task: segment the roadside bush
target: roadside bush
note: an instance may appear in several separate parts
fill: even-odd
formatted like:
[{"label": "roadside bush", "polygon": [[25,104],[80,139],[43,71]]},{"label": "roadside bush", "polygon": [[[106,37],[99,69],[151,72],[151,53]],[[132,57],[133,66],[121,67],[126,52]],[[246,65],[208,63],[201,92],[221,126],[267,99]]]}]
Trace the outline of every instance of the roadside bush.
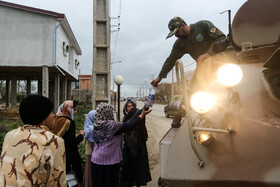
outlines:
[{"label": "roadside bush", "polygon": [[[84,114],[86,114],[93,109],[91,105],[86,105],[82,104],[78,103],[80,104],[76,107],[77,109],[77,113],[75,117],[75,121],[76,127],[77,130],[84,129],[84,125],[85,119]],[[84,141],[78,145],[80,155],[82,160],[82,165],[84,171],[86,161],[85,154],[85,141]],[[79,131],[76,132],[79,133]]]},{"label": "roadside bush", "polygon": [[17,103],[19,103],[27,96],[24,94],[19,94],[19,93],[16,95],[17,99]]},{"label": "roadside bush", "polygon": [[2,149],[4,138],[7,132],[18,127],[19,126],[21,126],[21,122],[19,121],[9,121],[2,117],[0,117],[0,152],[2,152]]},{"label": "roadside bush", "polygon": [[1,149],[0,153],[2,151],[2,147],[4,139],[5,136],[8,131],[6,127],[2,122],[0,125],[0,151]]},{"label": "roadside bush", "polygon": [[81,143],[78,145],[80,156],[81,156],[82,164],[83,172],[85,168],[86,159],[85,154],[85,143]]},{"label": "roadside bush", "polygon": [[83,129],[84,127],[85,118],[84,114],[86,114],[90,111],[92,110],[92,106],[90,105],[79,105],[75,108],[77,108],[77,113],[75,117],[75,122],[77,130],[78,129]]}]

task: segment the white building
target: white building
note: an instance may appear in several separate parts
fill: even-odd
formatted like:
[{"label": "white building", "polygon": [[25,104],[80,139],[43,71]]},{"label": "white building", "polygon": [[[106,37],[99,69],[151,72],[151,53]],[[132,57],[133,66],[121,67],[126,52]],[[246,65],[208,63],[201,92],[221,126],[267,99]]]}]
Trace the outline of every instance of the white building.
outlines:
[{"label": "white building", "polygon": [[11,81],[11,103],[8,96],[6,100],[6,104],[16,106],[16,80],[27,80],[27,95],[30,95],[31,80],[38,80],[38,93],[49,98],[54,101],[56,107],[65,100],[70,99],[71,93],[71,81],[78,80],[79,68],[79,64],[78,57],[82,52],[69,24],[65,15],[63,14],[21,5],[0,1],[0,52],[1,56],[0,63],[0,80],[6,80],[7,86],[6,90],[9,94],[9,86]]}]

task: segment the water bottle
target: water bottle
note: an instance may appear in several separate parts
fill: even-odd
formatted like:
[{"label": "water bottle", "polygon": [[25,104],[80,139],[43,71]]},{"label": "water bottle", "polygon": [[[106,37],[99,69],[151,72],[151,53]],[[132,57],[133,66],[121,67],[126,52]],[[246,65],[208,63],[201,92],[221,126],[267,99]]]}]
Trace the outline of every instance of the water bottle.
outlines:
[{"label": "water bottle", "polygon": [[155,97],[156,89],[155,87],[151,88],[150,87],[150,92],[146,102],[145,105],[145,107],[147,110],[151,107],[153,107]]}]

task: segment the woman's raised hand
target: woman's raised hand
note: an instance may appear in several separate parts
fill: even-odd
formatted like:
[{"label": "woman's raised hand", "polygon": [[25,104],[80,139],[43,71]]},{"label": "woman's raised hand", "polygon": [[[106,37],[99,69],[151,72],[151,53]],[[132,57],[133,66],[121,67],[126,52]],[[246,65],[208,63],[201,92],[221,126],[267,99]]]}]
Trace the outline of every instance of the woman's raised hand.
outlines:
[{"label": "woman's raised hand", "polygon": [[148,114],[152,111],[152,109],[148,110],[147,109],[145,106],[142,108],[142,111],[140,115],[138,116],[142,119]]}]

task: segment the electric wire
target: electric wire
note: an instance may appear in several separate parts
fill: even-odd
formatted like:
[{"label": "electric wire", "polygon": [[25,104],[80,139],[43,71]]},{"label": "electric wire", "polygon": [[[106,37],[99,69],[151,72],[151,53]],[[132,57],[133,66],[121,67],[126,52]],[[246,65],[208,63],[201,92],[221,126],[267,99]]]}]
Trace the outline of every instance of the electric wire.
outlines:
[{"label": "electric wire", "polygon": [[[118,41],[119,33],[119,29],[116,33],[115,40],[115,44],[112,51],[112,59],[115,59],[116,52]],[[120,16],[121,18],[121,12],[122,0],[119,1],[119,6],[118,17],[117,15],[118,19],[118,20],[119,25],[121,21]]]}]

